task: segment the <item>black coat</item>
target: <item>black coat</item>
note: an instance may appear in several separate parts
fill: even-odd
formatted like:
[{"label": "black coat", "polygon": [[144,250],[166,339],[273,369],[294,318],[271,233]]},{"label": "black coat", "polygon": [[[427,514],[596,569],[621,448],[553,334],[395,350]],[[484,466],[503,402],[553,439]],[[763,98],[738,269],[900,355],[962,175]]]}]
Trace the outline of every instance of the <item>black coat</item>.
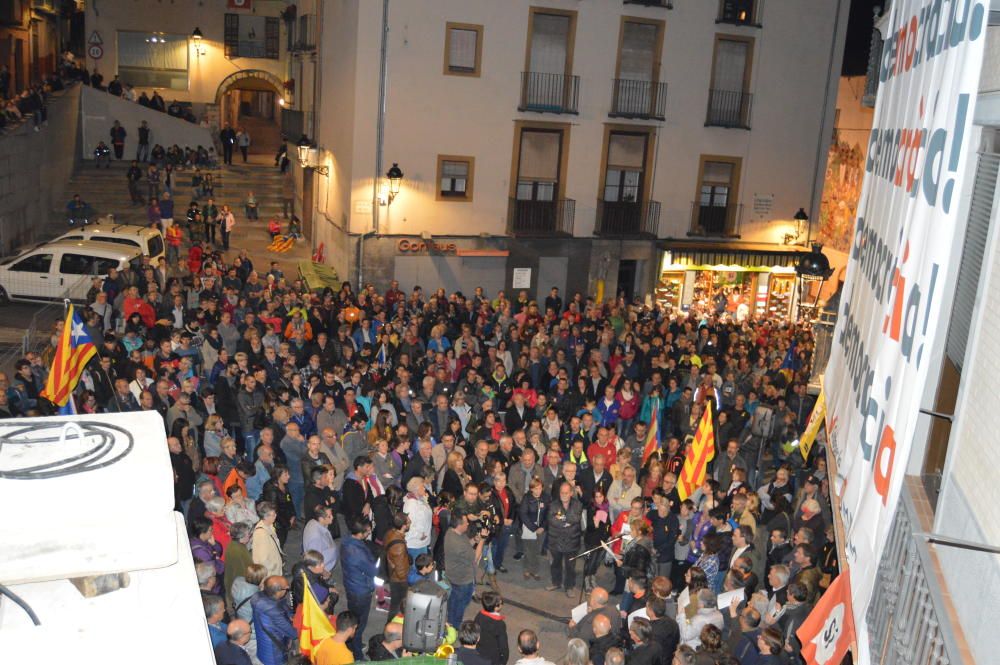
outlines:
[{"label": "black coat", "polygon": [[660,662],[660,665],[669,665],[672,663],[674,654],[680,642],[680,635],[678,623],[672,618],[668,617],[663,617],[651,622],[651,626],[653,633],[652,641],[660,646],[662,650]]},{"label": "black coat", "polygon": [[478,653],[483,656],[493,665],[506,665],[509,659],[509,646],[506,623],[502,617],[498,619],[481,612],[475,616],[474,622],[480,627],[480,640],[477,646]]},{"label": "black coat", "polygon": [[626,657],[626,662],[630,665],[660,665],[662,657],[662,650],[659,644],[652,642],[634,648]]},{"label": "black coat", "polygon": [[490,665],[490,661],[474,649],[468,647],[460,646],[456,648],[455,653],[459,663],[463,665]]},{"label": "black coat", "polygon": [[363,519],[363,510],[364,504],[371,502],[371,495],[370,490],[366,490],[359,481],[352,477],[347,477],[344,482],[342,489],[342,498],[341,511],[349,525],[353,521]]}]

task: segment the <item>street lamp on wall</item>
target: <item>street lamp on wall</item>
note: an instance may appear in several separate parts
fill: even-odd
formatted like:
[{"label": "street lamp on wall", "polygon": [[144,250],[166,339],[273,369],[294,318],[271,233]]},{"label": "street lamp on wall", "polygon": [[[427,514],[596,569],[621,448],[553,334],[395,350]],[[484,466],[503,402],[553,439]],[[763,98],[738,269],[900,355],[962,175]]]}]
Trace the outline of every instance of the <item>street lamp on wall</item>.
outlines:
[{"label": "street lamp on wall", "polygon": [[795,233],[786,233],[784,236],[784,244],[788,245],[796,243],[802,235],[804,227],[808,227],[809,217],[801,206],[793,216]]},{"label": "street lamp on wall", "polygon": [[203,34],[199,27],[196,26],[191,34],[191,38],[194,42],[196,54],[199,58],[206,54],[202,46]]},{"label": "street lamp on wall", "polygon": [[297,143],[297,155],[300,166],[304,169],[310,169],[321,175],[329,176],[329,168],[320,164],[318,158],[319,150],[313,146],[307,136],[303,134]]},{"label": "street lamp on wall", "polygon": [[386,181],[380,189],[379,199],[381,205],[390,205],[399,193],[402,180],[404,175],[397,163],[393,163],[391,168],[386,173]]}]

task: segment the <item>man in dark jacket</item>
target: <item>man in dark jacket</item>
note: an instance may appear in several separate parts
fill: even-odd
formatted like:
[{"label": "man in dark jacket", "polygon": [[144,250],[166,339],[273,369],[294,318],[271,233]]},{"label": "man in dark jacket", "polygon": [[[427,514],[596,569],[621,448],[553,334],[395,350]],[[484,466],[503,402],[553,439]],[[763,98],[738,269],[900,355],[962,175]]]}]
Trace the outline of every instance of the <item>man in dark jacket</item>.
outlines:
[{"label": "man in dark jacket", "polygon": [[479,653],[477,646],[481,637],[479,625],[473,621],[463,621],[458,630],[458,639],[459,645],[455,650],[455,654],[459,663],[463,665],[491,665],[491,661]]},{"label": "man in dark jacket", "polygon": [[369,641],[368,652],[369,660],[376,661],[394,660],[402,657],[403,631],[402,625],[394,622],[390,622],[385,627],[381,635],[373,635]]},{"label": "man in dark jacket", "polygon": [[362,636],[368,620],[375,587],[374,579],[377,573],[376,558],[366,543],[371,534],[371,525],[364,521],[354,521],[348,525],[351,533],[350,537],[345,539],[342,545],[342,562],[344,583],[348,610],[359,618],[359,624],[353,637],[349,640],[348,645],[355,657],[356,662],[364,660]]},{"label": "man in dark jacket", "polygon": [[216,665],[251,665],[252,661],[245,647],[252,637],[251,627],[249,623],[240,619],[235,619],[228,624],[227,631],[227,639],[215,648]]},{"label": "man in dark jacket", "polygon": [[122,159],[123,155],[125,140],[127,133],[124,127],[122,127],[119,121],[115,120],[112,127],[109,132],[113,149],[116,159]]},{"label": "man in dark jacket", "polygon": [[557,500],[549,507],[548,520],[548,546],[552,559],[550,568],[551,584],[546,590],[552,591],[564,588],[567,594],[571,596],[575,585],[575,561],[570,560],[579,550],[581,534],[582,504],[575,494],[573,486],[568,482],[563,482],[559,487]]},{"label": "man in dark jacket", "polygon": [[663,598],[652,595],[647,599],[646,606],[647,615],[649,619],[653,637],[652,641],[660,645],[661,649],[661,657],[658,665],[670,665],[673,661],[674,654],[680,642],[680,631],[676,620],[668,616],[666,602]]},{"label": "man in dark jacket", "polygon": [[253,596],[250,601],[253,614],[254,633],[257,637],[257,656],[263,665],[282,665],[285,661],[285,650],[289,643],[299,637],[293,625],[287,595],[290,588],[288,581],[282,576],[272,576],[265,579],[262,590]]},{"label": "man in dark jacket", "polygon": [[610,620],[604,614],[599,614],[594,617],[592,624],[594,637],[589,642],[591,664],[596,665],[604,665],[607,652],[612,648],[620,646],[620,640],[617,633],[613,632]]},{"label": "man in dark jacket", "polygon": [[220,132],[219,136],[223,149],[224,163],[228,165],[232,164],[232,159],[233,149],[236,139],[236,131],[231,127],[229,122],[226,122],[223,128]]}]

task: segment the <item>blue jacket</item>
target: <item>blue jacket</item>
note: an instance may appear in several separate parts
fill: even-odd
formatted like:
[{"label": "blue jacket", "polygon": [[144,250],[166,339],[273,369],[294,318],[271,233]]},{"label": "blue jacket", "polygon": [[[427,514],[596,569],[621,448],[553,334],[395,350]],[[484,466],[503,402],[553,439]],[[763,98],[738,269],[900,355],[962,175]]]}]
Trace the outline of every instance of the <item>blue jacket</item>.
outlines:
[{"label": "blue jacket", "polygon": [[620,405],[616,399],[609,405],[606,404],[604,398],[601,398],[597,404],[595,418],[600,424],[606,427],[614,426],[617,422],[619,418],[619,413]]},{"label": "blue jacket", "polygon": [[341,546],[341,560],[345,589],[348,594],[358,596],[373,593],[375,588],[374,578],[377,573],[376,559],[366,543],[351,536],[343,539]]},{"label": "blue jacket", "polygon": [[[257,656],[263,665],[284,665],[285,659],[284,645],[290,640],[297,639],[298,635],[292,624],[290,609],[286,600],[273,600],[260,591],[252,597],[250,601],[253,611],[254,632],[257,637]],[[280,641],[282,644],[275,644],[275,640]]]}]

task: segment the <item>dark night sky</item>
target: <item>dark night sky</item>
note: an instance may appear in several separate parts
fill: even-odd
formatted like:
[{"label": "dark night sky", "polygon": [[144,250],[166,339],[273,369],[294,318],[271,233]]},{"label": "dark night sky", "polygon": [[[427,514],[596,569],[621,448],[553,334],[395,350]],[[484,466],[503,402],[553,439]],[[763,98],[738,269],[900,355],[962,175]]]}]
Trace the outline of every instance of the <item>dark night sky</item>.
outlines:
[{"label": "dark night sky", "polygon": [[862,75],[866,73],[872,28],[873,28],[873,7],[885,5],[885,0],[851,0],[851,4],[842,70],[842,74],[846,76]]}]

